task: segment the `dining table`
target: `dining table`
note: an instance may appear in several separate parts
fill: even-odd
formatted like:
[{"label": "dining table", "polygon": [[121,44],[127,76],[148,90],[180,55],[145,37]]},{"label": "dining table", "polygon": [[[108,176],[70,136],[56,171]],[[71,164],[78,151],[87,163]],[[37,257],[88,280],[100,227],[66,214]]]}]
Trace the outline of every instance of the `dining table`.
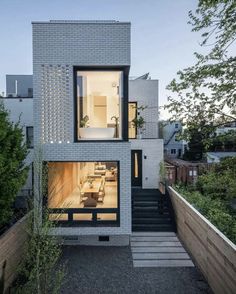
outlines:
[{"label": "dining table", "polygon": [[91,184],[89,182],[85,182],[82,188],[82,192],[84,193],[88,193],[91,194],[92,199],[93,198],[95,193],[96,194],[99,193],[99,190],[101,186],[102,180],[98,179],[96,179],[96,180],[92,182],[92,187]]}]

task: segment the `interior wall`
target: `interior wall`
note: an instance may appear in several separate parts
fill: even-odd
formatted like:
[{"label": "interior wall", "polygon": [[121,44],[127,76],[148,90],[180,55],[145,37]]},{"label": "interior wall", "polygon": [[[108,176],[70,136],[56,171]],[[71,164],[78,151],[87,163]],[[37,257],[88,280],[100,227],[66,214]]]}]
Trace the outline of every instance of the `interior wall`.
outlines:
[{"label": "interior wall", "polygon": [[58,207],[66,198],[77,186],[79,182],[78,174],[77,170],[78,168],[77,163],[69,162],[52,162],[48,163],[48,207],[52,208],[53,207]]}]

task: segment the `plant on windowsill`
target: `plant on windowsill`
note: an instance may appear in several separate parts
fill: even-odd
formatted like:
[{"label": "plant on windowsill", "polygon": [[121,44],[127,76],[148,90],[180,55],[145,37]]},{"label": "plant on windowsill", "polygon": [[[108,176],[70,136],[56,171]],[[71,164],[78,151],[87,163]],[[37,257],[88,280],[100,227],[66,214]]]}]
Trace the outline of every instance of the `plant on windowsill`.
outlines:
[{"label": "plant on windowsill", "polygon": [[135,117],[132,121],[133,126],[137,129],[137,139],[142,139],[142,136],[143,132],[145,129],[144,127],[146,122],[145,121],[143,117],[143,116],[140,115],[140,111],[144,111],[147,107],[148,106],[141,105],[138,107],[135,106],[135,107],[137,111],[137,117]]},{"label": "plant on windowsill", "polygon": [[80,123],[80,127],[83,128],[89,127],[89,117],[90,116],[86,115],[82,118],[84,119],[81,119]]},{"label": "plant on windowsill", "polygon": [[145,125],[145,121],[143,117],[141,116],[138,117],[132,120],[132,123],[137,130],[137,139],[142,139],[142,135],[144,128]]},{"label": "plant on windowsill", "polygon": [[111,119],[112,121],[114,118],[115,122],[115,138],[118,138],[119,136],[118,125],[119,127],[119,117],[117,116],[112,116]]}]

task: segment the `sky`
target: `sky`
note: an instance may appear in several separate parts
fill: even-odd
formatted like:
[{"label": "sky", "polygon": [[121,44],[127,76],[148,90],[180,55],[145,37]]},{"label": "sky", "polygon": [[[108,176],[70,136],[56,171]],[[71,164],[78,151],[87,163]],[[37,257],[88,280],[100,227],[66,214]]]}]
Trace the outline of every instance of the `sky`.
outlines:
[{"label": "sky", "polygon": [[[66,19],[71,20],[110,20],[131,21],[131,65],[130,76],[138,76],[143,74],[149,72],[151,77],[159,80],[159,103],[162,107],[167,101],[168,93],[166,89],[167,84],[175,77],[178,70],[185,68],[194,64],[195,60],[193,53],[200,50],[200,38],[199,34],[191,32],[191,25],[187,24],[188,20],[188,11],[196,8],[198,0],[81,0],[0,0],[0,9],[1,13],[0,24],[0,93],[5,91],[5,78],[6,74],[32,74],[32,42],[31,21],[41,21]],[[166,118],[167,114],[161,110],[161,116]]]}]

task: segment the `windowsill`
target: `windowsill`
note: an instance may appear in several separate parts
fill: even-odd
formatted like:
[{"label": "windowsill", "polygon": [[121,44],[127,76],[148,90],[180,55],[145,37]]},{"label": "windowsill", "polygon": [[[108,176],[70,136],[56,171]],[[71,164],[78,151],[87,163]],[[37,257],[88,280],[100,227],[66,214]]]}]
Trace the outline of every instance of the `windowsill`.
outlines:
[{"label": "windowsill", "polygon": [[101,139],[99,138],[95,139],[97,138],[93,138],[89,139],[89,138],[82,139],[81,138],[76,141],[74,142],[76,143],[91,142],[123,142],[128,140],[120,139],[121,138],[105,139],[101,138]]}]

